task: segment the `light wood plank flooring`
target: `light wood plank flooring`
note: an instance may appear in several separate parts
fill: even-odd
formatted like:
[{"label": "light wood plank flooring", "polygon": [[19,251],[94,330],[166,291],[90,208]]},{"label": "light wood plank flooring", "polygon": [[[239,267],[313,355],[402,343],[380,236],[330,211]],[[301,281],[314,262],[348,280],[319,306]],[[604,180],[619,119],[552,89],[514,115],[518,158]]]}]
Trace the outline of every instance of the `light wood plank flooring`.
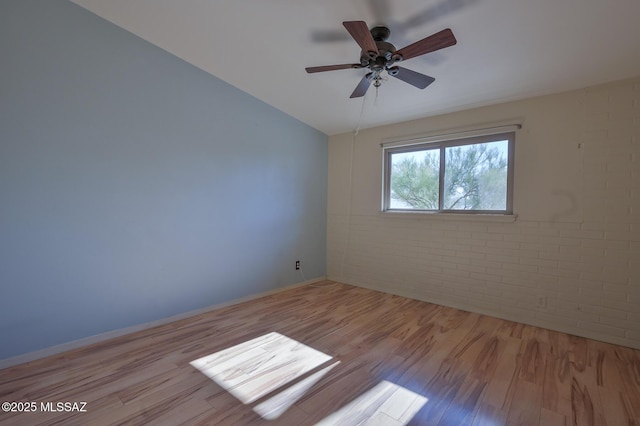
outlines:
[{"label": "light wood plank flooring", "polygon": [[[216,424],[221,425],[270,424],[297,425],[327,424],[512,425],[640,425],[640,351],[329,281],[294,289],[0,371],[0,401],[36,401],[38,413],[0,413],[0,425]],[[86,412],[41,412],[41,402],[86,402]]]}]

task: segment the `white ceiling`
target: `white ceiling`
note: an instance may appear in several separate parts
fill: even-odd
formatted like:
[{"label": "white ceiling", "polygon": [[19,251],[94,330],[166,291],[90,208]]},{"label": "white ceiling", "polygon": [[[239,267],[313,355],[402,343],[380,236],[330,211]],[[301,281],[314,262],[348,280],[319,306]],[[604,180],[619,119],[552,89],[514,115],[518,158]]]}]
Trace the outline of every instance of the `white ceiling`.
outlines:
[{"label": "white ceiling", "polygon": [[[350,131],[358,127],[365,128],[511,100],[574,89],[640,75],[640,0],[321,0],[73,0],[83,7],[329,135]],[[451,28],[458,41],[457,45],[407,61],[402,66],[435,77],[436,81],[423,91],[391,77],[377,92],[372,86],[364,100],[348,98],[366,71],[352,69],[307,75],[304,67],[358,62],[360,50],[340,23],[349,20],[364,20],[371,26],[384,23],[392,29],[389,41],[399,48],[446,28]]]}]

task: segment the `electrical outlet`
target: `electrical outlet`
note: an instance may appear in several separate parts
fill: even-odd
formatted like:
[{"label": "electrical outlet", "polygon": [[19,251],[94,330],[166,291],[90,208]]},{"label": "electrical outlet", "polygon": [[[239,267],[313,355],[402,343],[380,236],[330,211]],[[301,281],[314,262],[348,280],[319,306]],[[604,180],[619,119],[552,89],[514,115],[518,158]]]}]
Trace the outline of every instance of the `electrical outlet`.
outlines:
[{"label": "electrical outlet", "polygon": [[538,303],[537,307],[540,308],[546,308],[547,304],[547,300],[546,296],[539,296],[538,299]]},{"label": "electrical outlet", "polygon": [[300,262],[298,259],[295,263],[295,268],[296,270],[300,270],[301,266],[300,267]]}]

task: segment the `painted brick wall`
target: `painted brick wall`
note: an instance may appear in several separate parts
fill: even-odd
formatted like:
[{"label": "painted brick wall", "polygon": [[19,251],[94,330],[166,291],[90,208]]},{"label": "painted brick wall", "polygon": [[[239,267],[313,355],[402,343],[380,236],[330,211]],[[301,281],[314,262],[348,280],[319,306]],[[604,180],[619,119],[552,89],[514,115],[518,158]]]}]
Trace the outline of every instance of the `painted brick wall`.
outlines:
[{"label": "painted brick wall", "polygon": [[[471,110],[364,131],[355,138],[351,133],[330,138],[328,225],[328,277],[344,282],[619,344],[640,348],[640,77],[593,88]],[[514,221],[501,221],[380,213],[381,185],[381,141],[441,133],[454,129],[465,129],[512,121],[524,124],[516,137]]]}]

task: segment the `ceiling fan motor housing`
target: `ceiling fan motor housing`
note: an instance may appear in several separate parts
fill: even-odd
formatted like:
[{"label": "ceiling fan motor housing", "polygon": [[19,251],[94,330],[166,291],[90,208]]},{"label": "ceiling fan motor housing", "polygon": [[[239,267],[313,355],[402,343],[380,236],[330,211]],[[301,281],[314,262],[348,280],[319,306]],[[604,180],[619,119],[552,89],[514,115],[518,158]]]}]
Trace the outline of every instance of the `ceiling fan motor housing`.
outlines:
[{"label": "ceiling fan motor housing", "polygon": [[372,52],[361,51],[360,63],[365,67],[368,67],[373,70],[382,70],[389,67],[395,62],[402,60],[402,57],[396,53],[396,49],[394,45],[386,41],[390,34],[390,30],[386,27],[373,27],[370,31],[378,49],[378,53]]}]

